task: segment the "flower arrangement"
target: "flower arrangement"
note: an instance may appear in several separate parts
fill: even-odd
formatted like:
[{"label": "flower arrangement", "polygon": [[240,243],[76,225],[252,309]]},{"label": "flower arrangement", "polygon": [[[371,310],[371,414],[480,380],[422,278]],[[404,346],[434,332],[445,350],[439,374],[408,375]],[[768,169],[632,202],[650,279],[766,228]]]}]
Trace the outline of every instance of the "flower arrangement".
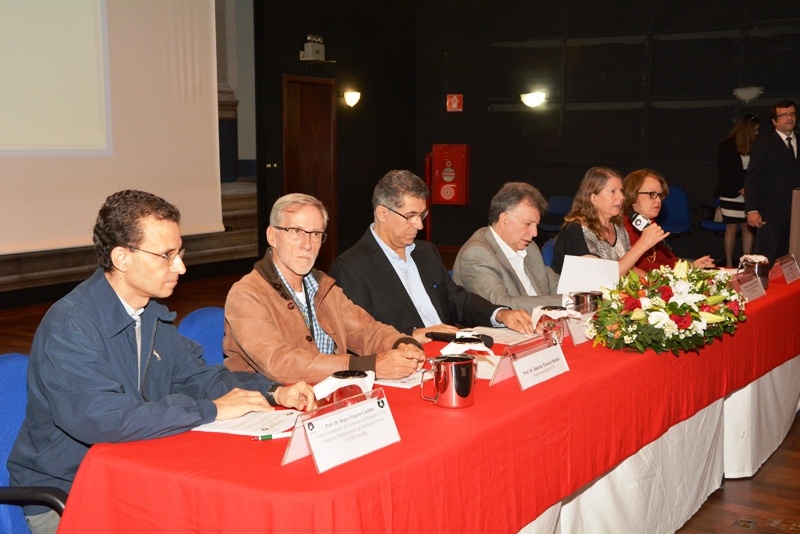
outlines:
[{"label": "flower arrangement", "polygon": [[647,348],[659,353],[670,351],[677,356],[680,351],[697,351],[700,347],[711,344],[715,338],[721,339],[724,333],[733,334],[740,322],[745,320],[745,298],[731,287],[729,274],[723,271],[703,270],[692,267],[685,261],[679,261],[674,268],[664,266],[640,276],[632,270],[627,276],[622,276],[615,289],[603,289],[603,299],[597,311],[588,324],[587,337],[598,344],[614,349],[636,350],[642,354]]}]

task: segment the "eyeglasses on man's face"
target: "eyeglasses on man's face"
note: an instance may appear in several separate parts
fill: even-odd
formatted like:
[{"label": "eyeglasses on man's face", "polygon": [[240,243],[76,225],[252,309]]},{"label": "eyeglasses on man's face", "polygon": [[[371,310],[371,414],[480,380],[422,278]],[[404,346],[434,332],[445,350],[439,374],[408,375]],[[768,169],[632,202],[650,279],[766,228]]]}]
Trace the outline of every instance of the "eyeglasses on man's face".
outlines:
[{"label": "eyeglasses on man's face", "polygon": [[286,232],[290,240],[295,241],[299,241],[305,238],[305,236],[309,236],[312,242],[319,243],[324,243],[328,235],[324,232],[318,231],[310,231],[297,227],[290,227],[274,226],[273,224],[273,228]]},{"label": "eyeglasses on man's face", "polygon": [[655,191],[641,191],[637,193],[639,194],[637,195],[646,195],[652,200],[659,199],[663,200],[667,197],[667,193]]},{"label": "eyeglasses on man's face", "polygon": [[787,112],[776,115],[776,119],[782,119],[791,117],[792,118],[796,118],[798,113],[794,112]]},{"label": "eyeglasses on man's face", "polygon": [[129,249],[135,251],[143,252],[164,259],[167,264],[171,265],[179,258],[182,260],[185,253],[185,247],[176,252],[166,253],[157,253],[145,250],[134,246],[130,246]]},{"label": "eyeglasses on man's face", "polygon": [[428,215],[430,211],[425,210],[420,213],[403,214],[387,206],[383,206],[393,213],[394,213],[405,219],[408,223],[413,225],[420,221],[424,221]]}]

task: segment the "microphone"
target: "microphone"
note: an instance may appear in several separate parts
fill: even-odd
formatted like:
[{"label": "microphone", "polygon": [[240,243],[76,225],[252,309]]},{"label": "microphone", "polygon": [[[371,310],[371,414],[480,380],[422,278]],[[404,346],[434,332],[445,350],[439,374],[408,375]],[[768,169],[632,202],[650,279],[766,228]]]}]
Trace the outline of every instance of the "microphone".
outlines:
[{"label": "microphone", "polygon": [[424,335],[430,339],[437,341],[460,343],[466,344],[473,343],[483,343],[486,348],[491,348],[494,342],[492,337],[484,334],[477,334],[473,336],[463,337],[457,337],[455,333],[433,332],[428,332]]},{"label": "microphone", "polygon": [[649,225],[653,222],[648,218],[640,214],[635,211],[631,210],[629,213],[629,217],[634,228],[635,228],[641,232]]}]

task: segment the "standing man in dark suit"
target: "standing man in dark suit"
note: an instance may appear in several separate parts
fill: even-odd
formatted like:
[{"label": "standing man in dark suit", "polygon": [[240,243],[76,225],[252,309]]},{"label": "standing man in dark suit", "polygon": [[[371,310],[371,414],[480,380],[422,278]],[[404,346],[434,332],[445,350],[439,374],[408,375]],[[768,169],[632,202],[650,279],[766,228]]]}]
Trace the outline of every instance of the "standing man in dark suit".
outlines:
[{"label": "standing man in dark suit", "polygon": [[789,230],[791,214],[792,189],[800,186],[800,165],[797,158],[798,146],[794,131],[797,119],[795,103],[789,100],[781,100],[774,104],[771,111],[774,131],[759,137],[753,143],[751,157],[745,180],[745,203],[748,224],[757,229],[755,238],[754,253],[766,256],[771,263],[789,252]]},{"label": "standing man in dark suit", "polygon": [[412,335],[419,343],[429,341],[424,334],[432,331],[452,333],[456,331],[455,323],[466,326],[506,326],[519,332],[532,333],[531,315],[523,310],[512,310],[497,306],[477,295],[467,291],[452,281],[435,246],[428,242],[414,240],[428,213],[426,203],[428,188],[420,178],[407,170],[393,170],[386,174],[376,186],[373,196],[374,223],[357,243],[338,257],[331,267],[330,273],[351,300],[363,308],[379,321],[393,326],[401,332]]}]

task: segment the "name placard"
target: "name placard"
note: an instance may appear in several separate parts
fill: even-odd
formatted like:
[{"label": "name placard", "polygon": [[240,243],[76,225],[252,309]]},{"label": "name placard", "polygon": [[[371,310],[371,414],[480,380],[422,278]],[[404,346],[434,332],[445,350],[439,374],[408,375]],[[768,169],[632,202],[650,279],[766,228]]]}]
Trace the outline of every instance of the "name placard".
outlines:
[{"label": "name placard", "polygon": [[586,332],[586,324],[593,316],[595,311],[583,313],[579,319],[574,317],[569,317],[565,319],[568,329],[573,341],[573,344],[577,345],[587,341]]},{"label": "name placard", "polygon": [[524,390],[536,384],[540,383],[569,370],[567,363],[560,344],[551,345],[539,340],[537,344],[529,344],[523,345],[514,350],[508,350],[515,347],[509,347],[500,361],[491,380],[490,385],[496,384],[513,376],[517,377],[520,387]]},{"label": "name placard", "polygon": [[388,403],[382,388],[374,390],[307,413],[300,416],[284,457],[282,465],[311,454],[318,474],[401,440]]},{"label": "name placard", "polygon": [[754,300],[766,294],[760,278],[756,276],[751,272],[743,272],[737,274],[730,279],[735,289],[741,293],[748,301]]},{"label": "name placard", "polygon": [[776,259],[775,266],[772,270],[780,269],[787,284],[788,284],[800,279],[800,269],[793,254],[789,254],[780,258]]},{"label": "name placard", "polygon": [[516,376],[522,390],[527,389],[532,386],[545,381],[569,370],[566,360],[561,347],[559,344],[554,344],[522,358],[517,358],[512,361]]}]

